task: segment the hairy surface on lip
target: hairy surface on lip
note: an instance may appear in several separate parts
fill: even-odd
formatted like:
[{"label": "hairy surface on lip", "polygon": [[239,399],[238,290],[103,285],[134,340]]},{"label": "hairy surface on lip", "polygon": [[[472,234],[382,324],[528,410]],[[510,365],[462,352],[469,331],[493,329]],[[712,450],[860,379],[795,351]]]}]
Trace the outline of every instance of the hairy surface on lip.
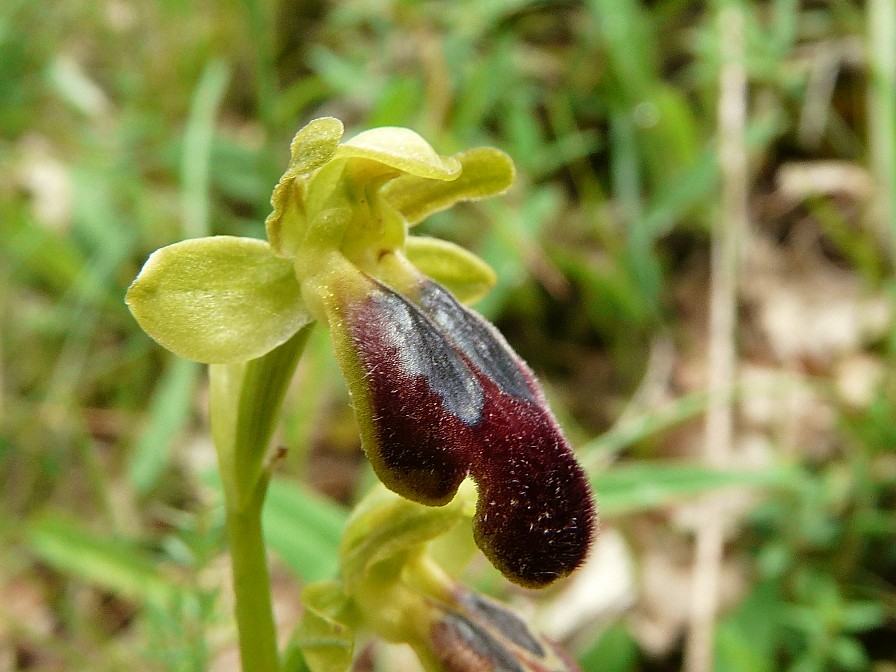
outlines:
[{"label": "hairy surface on lip", "polygon": [[585,559],[593,537],[594,507],[586,478],[544,400],[533,374],[489,323],[456,302],[444,289],[428,280],[421,290],[420,307],[386,286],[372,280],[370,293],[347,311],[347,327],[360,364],[369,409],[371,436],[365,437],[365,447],[381,480],[398,494],[429,505],[447,503],[468,473],[479,486],[479,498],[474,524],[475,539],[489,559],[511,580],[530,587],[544,586],[574,570]]}]

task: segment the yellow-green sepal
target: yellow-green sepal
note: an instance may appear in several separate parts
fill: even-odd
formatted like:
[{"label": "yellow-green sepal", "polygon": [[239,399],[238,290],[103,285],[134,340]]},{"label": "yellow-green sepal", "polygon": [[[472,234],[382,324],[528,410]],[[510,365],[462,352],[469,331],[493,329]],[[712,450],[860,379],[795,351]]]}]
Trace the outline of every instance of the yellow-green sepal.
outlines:
[{"label": "yellow-green sepal", "polygon": [[455,158],[441,156],[421,137],[410,129],[399,127],[381,127],[362,132],[339,146],[336,156],[347,158],[366,159],[418,178],[441,181],[457,179],[461,172],[461,165]]},{"label": "yellow-green sepal", "polygon": [[342,122],[331,116],[312,120],[295,134],[290,147],[291,159],[288,167],[276,186],[271,198],[272,212],[265,221],[266,232],[271,245],[280,256],[292,256],[304,236],[306,214],[305,203],[305,184],[303,178],[324,165],[333,158],[344,131]]},{"label": "yellow-green sepal", "polygon": [[404,252],[409,261],[423,273],[448,289],[461,302],[471,304],[484,297],[496,283],[497,277],[492,268],[480,258],[459,245],[440,239],[421,236],[409,236],[405,241]]},{"label": "yellow-green sepal", "polygon": [[391,204],[404,215],[410,225],[418,223],[433,213],[444,210],[461,201],[477,200],[504,193],[512,184],[515,177],[514,164],[507,154],[491,147],[481,147],[457,154],[453,157],[461,167],[459,176],[450,182],[436,181],[414,174],[400,176],[385,185],[382,193]]},{"label": "yellow-green sepal", "polygon": [[183,241],[157,250],[149,258],[127,292],[126,303],[143,330],[162,346],[187,359],[207,363],[229,363],[249,360],[261,356],[286,341],[312,320],[304,305],[291,262],[277,256],[266,242],[248,238],[218,236]]}]

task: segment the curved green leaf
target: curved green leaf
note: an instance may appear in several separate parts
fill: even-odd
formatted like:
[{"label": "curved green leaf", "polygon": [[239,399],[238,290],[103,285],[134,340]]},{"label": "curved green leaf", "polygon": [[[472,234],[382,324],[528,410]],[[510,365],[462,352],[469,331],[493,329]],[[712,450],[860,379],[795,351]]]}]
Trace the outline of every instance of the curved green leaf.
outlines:
[{"label": "curved green leaf", "polygon": [[267,243],[255,239],[221,236],[188,240],[162,248],[151,255],[127,292],[126,303],[143,330],[161,345],[185,358],[206,363],[224,363],[249,360],[261,356],[288,339],[311,320],[301,299],[299,286],[291,263],[278,257]]}]

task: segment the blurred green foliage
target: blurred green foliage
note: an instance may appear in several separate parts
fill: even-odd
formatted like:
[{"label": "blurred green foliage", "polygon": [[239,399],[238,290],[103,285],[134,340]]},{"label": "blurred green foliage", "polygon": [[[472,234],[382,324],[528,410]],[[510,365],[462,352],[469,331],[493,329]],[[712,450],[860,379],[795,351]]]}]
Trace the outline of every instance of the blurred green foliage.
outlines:
[{"label": "blurred green foliage", "polygon": [[[891,670],[896,654],[896,505],[894,329],[864,349],[885,371],[869,405],[857,410],[828,393],[836,417],[823,455],[809,445],[789,446],[759,473],[717,473],[695,464],[668,463],[667,441],[706,410],[707,396],[689,389],[659,410],[631,404],[658,339],[700,353],[710,226],[719,214],[719,163],[715,140],[720,57],[717,12],[725,5],[744,15],[750,96],[747,134],[757,227],[783,245],[790,230],[760,205],[774,193],[777,168],[789,161],[837,160],[863,167],[885,210],[821,195],[797,207],[831,262],[875,291],[892,297],[893,223],[884,215],[894,196],[896,74],[889,70],[896,37],[889,0],[717,2],[606,0],[432,0],[97,2],[7,0],[0,4],[0,493],[0,602],[23,590],[39,604],[0,618],[0,646],[14,669],[205,670],[232,636],[214,576],[224,543],[219,499],[205,477],[204,378],[198,368],[165,353],[140,332],[123,305],[124,291],[151,250],[183,238],[210,234],[262,235],[271,191],[286,162],[291,134],[315,115],[338,115],[353,132],[376,125],[411,126],[445,154],[482,143],[501,147],[518,163],[520,182],[507,197],[433,216],[422,227],[472,248],[497,270],[500,285],[477,307],[498,324],[543,378],[555,408],[593,474],[608,520],[637,542],[632,519],[722,485],[753,484],[763,496],[728,551],[749,564],[747,588],[718,624],[716,669],[727,671]],[[331,571],[344,508],[369,484],[327,342],[311,339],[280,438],[289,449],[265,516],[271,546],[296,582],[323,578]],[[625,618],[606,629],[591,628],[575,650],[587,672],[675,669],[676,654],[658,658],[641,649]],[[830,369],[805,369],[820,390],[834,385]],[[767,363],[768,353],[751,351],[747,328],[741,354]],[[322,502],[310,487],[326,489],[343,504]]]}]

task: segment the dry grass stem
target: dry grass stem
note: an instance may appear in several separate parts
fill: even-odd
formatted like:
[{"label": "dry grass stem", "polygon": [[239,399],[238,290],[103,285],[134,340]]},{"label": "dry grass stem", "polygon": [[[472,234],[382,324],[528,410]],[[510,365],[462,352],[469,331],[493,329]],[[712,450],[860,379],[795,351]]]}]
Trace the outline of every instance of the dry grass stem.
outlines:
[{"label": "dry grass stem", "polygon": [[[719,30],[723,58],[718,105],[718,153],[723,178],[721,212],[713,233],[711,271],[708,364],[708,390],[713,399],[706,416],[703,459],[710,466],[723,467],[730,459],[732,447],[732,394],[736,362],[735,342],[739,256],[741,241],[747,226],[747,157],[744,135],[746,120],[747,81],[744,59],[743,17],[739,9],[731,7],[722,10],[719,17]],[[692,589],[691,612],[685,654],[684,669],[688,672],[707,672],[712,669],[714,636],[724,535],[723,519],[707,499],[707,515],[697,533]]]}]

